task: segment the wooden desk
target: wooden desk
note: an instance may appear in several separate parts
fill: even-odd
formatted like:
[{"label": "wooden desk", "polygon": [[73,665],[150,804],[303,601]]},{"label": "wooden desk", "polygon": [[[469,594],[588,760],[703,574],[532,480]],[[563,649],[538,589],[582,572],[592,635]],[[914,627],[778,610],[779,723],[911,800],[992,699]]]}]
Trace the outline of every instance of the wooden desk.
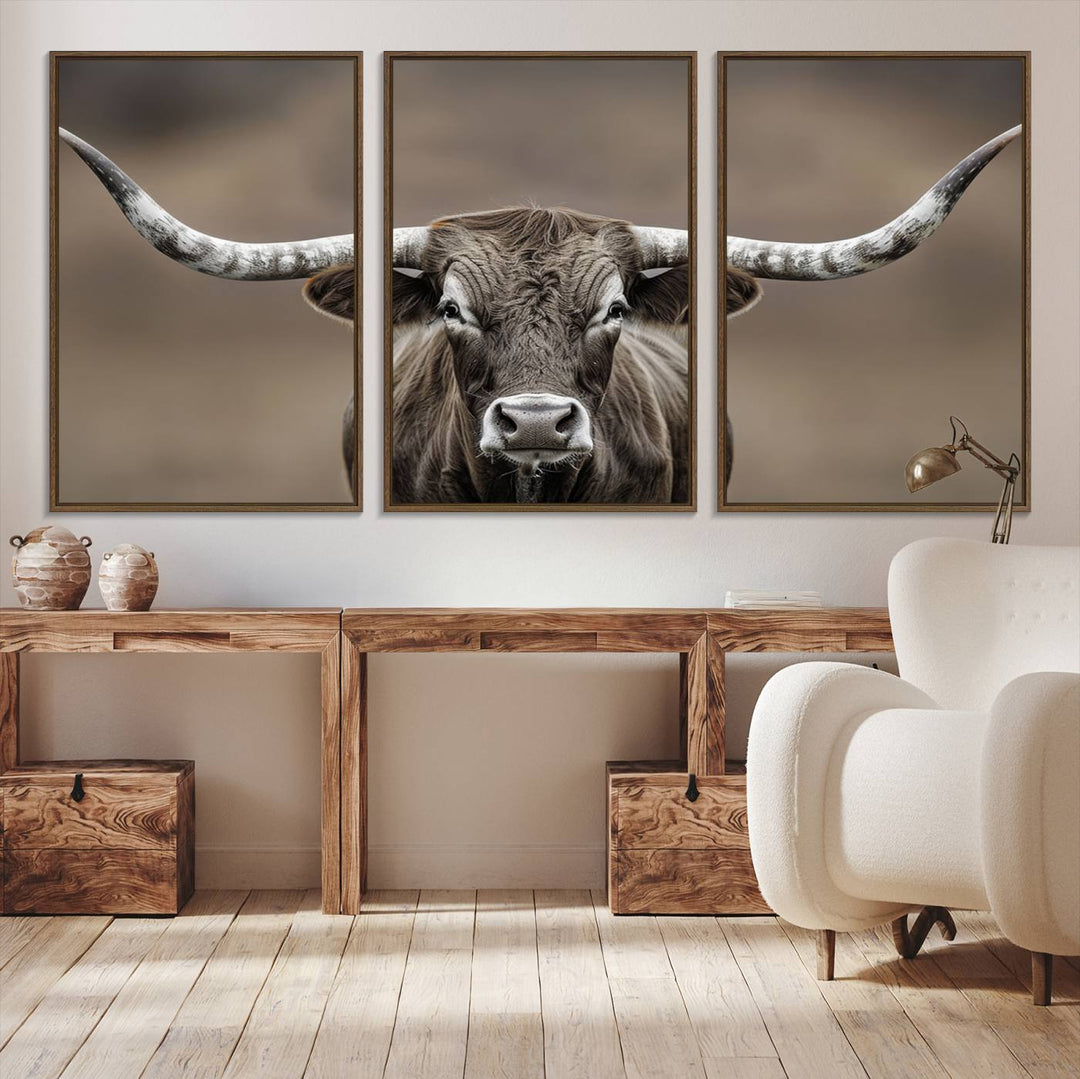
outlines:
[{"label": "wooden desk", "polygon": [[725,774],[725,655],[729,652],[859,652],[892,651],[887,610],[870,608],[826,608],[814,610],[764,611],[693,609],[476,609],[400,608],[396,609],[347,609],[342,613],[341,700],[341,896],[343,913],[358,913],[366,875],[367,659],[368,653],[513,652],[677,653],[680,657],[680,737],[684,770],[702,777]]},{"label": "wooden desk", "polygon": [[341,909],[340,752],[340,609],[334,608],[155,610],[148,612],[110,612],[102,610],[57,611],[30,611],[16,608],[0,610],[0,771],[19,765],[19,675],[21,654],[33,652],[66,653],[82,652],[105,653],[238,653],[266,651],[319,653],[321,659],[321,794],[322,900],[324,913],[336,913]]}]

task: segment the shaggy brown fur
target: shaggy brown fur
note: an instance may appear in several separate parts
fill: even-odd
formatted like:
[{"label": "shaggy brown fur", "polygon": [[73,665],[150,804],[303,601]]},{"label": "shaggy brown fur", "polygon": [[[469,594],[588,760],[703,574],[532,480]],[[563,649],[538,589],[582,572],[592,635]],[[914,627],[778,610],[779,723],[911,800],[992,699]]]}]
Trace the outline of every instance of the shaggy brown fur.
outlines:
[{"label": "shaggy brown fur", "polygon": [[[642,257],[628,224],[564,209],[520,208],[446,218],[434,224],[418,278],[394,274],[394,351],[392,497],[394,503],[515,502],[519,491],[515,466],[479,454],[480,420],[495,398],[521,392],[548,392],[578,398],[589,412],[595,449],[588,457],[545,469],[530,497],[538,501],[621,504],[684,503],[689,499],[689,410],[685,330],[689,292],[685,265],[649,279],[641,275]],[[450,269],[465,287],[482,330],[452,344],[435,309]],[[630,311],[616,340],[597,341],[585,328],[612,273],[620,276]]]}]

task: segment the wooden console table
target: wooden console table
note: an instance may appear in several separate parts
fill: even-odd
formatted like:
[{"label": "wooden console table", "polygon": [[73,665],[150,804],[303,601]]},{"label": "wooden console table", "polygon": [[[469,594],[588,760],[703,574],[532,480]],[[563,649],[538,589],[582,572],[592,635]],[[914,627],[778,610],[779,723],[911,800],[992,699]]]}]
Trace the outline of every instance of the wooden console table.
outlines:
[{"label": "wooden console table", "polygon": [[[729,652],[880,652],[893,650],[887,610],[871,608],[827,608],[812,610],[764,611],[692,609],[399,609],[347,609],[342,613],[341,822],[341,896],[343,913],[358,913],[365,884],[367,841],[366,829],[367,769],[367,655],[371,653],[482,652],[518,652],[677,653],[680,657],[680,741],[684,749],[680,766],[688,773],[703,777],[725,775],[725,655]],[[695,910],[692,895],[682,909]],[[701,905],[709,902],[702,892]]]},{"label": "wooden console table", "polygon": [[61,653],[240,653],[262,651],[319,653],[321,660],[321,849],[322,906],[325,913],[337,913],[341,907],[340,756],[340,609],[235,609],[155,610],[148,612],[110,612],[102,610],[32,611],[18,608],[0,610],[0,771],[19,765],[19,674],[21,654],[34,652]]},{"label": "wooden console table", "polygon": [[[774,611],[711,609],[329,609],[156,610],[144,613],[115,613],[103,611],[37,612],[18,609],[0,610],[0,770],[19,765],[19,658],[25,652],[123,652],[175,653],[272,651],[317,653],[321,656],[322,868],[323,911],[359,913],[367,863],[367,654],[403,652],[521,652],[674,653],[680,655],[680,760],[654,769],[706,778],[728,775],[725,753],[725,655],[730,652],[885,652],[893,648],[886,610],[863,608]],[[686,874],[679,910],[709,912],[712,894]],[[732,773],[726,802],[731,820],[738,820],[739,779]],[[649,893],[636,889],[634,910],[649,911]],[[732,899],[731,911],[760,909],[760,897],[742,908]],[[753,887],[752,867],[746,866],[744,895]],[[674,834],[672,850],[690,846]]]}]

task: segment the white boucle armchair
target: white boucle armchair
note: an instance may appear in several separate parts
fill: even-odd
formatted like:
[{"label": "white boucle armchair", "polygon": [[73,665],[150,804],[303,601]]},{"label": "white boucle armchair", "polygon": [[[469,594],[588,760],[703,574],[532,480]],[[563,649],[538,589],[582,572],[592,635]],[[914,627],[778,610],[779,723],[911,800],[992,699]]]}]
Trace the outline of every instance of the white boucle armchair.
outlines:
[{"label": "white boucle armchair", "polygon": [[[763,896],[778,914],[801,927],[819,930],[818,977],[831,978],[835,933],[892,922],[899,952],[911,958],[936,921],[949,939],[955,931],[947,908],[990,910],[1007,938],[1033,953],[1034,1002],[1049,1004],[1053,955],[1080,955],[1080,548],[1009,546],[949,539],[915,542],[899,552],[891,564],[888,589],[890,617],[901,678],[850,663],[803,663],[783,669],[767,683],[753,714],[748,747],[748,820],[752,857]],[[923,911],[909,930],[906,915]]]}]

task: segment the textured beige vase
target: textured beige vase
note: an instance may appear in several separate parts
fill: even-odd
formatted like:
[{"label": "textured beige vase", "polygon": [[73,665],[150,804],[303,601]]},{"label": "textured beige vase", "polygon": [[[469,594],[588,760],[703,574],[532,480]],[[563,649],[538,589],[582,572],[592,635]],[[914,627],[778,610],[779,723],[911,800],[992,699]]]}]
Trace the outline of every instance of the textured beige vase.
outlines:
[{"label": "textured beige vase", "polygon": [[121,543],[104,554],[99,570],[99,588],[107,609],[111,611],[145,611],[150,608],[158,588],[159,576],[154,554],[135,544]]},{"label": "textured beige vase", "polygon": [[92,543],[89,537],[76,538],[72,532],[60,525],[46,525],[33,530],[24,537],[12,536],[9,542],[18,549],[12,561],[13,584],[21,606],[34,610],[77,610],[89,586],[91,573],[90,558],[87,549]]}]

